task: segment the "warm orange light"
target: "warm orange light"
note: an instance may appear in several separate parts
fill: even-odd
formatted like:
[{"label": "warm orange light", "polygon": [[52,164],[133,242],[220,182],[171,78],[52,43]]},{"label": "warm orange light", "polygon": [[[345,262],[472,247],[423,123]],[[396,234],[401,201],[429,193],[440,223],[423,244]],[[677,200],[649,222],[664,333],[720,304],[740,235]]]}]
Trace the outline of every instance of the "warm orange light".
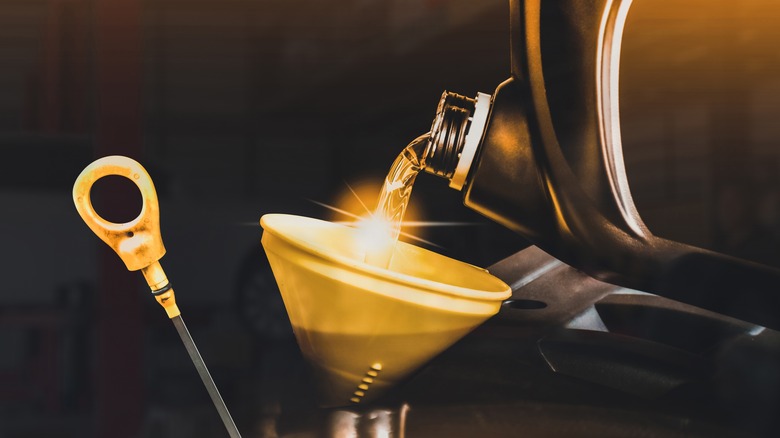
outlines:
[{"label": "warm orange light", "polygon": [[502,301],[512,294],[507,285],[484,270],[403,242],[397,243],[390,270],[362,262],[362,256],[354,251],[358,238],[372,240],[372,227],[383,227],[381,223],[364,221],[356,228],[303,217],[271,214],[261,217],[263,232],[262,243],[278,284],[298,342],[305,357],[314,365],[326,405],[342,405],[367,401],[396,383],[498,311]]},{"label": "warm orange light", "polygon": [[[368,219],[374,212],[382,186],[380,181],[374,180],[345,183],[344,188],[338,195],[333,203],[329,205],[318,202],[316,203],[329,209],[333,213],[324,219],[334,222],[348,222],[353,221],[357,222]],[[410,223],[416,224],[412,237],[402,232],[402,237],[410,237],[415,240],[431,243],[424,240],[424,231],[425,226],[421,226],[423,220],[422,208],[412,200],[406,210],[404,216],[403,225]]]},{"label": "warm orange light", "polygon": [[356,222],[357,231],[356,236],[356,241],[359,247],[359,252],[365,254],[365,261],[376,266],[387,266],[392,256],[392,253],[395,243],[392,237],[392,232],[393,224],[380,216],[373,214]]}]

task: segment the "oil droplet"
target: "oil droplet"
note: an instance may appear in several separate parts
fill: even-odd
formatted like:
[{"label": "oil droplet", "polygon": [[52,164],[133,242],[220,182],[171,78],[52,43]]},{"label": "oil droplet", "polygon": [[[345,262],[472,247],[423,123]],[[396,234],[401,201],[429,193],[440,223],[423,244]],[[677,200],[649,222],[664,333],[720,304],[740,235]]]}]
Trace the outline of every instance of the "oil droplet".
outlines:
[{"label": "oil droplet", "polygon": [[360,390],[367,391],[369,388],[367,384],[361,384],[357,386]]},{"label": "oil droplet", "polygon": [[133,174],[133,179],[137,179],[136,180],[140,178],[140,175],[138,173],[134,173],[136,174]]},{"label": "oil droplet", "polygon": [[371,368],[372,369],[376,371],[381,371],[382,369],[382,364],[380,363],[376,363],[372,365]]}]

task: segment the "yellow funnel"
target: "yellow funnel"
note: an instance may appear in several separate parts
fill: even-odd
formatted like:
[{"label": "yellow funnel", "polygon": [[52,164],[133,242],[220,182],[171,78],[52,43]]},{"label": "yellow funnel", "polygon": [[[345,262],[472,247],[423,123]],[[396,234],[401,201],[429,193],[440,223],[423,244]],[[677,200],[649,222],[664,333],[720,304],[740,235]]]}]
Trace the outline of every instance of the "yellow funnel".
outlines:
[{"label": "yellow funnel", "polygon": [[320,220],[290,215],[271,214],[261,217],[263,230],[262,242],[278,284],[300,348],[317,372],[324,405],[342,405],[364,401],[378,395],[384,389],[397,382],[459,339],[498,311],[501,301],[511,295],[510,287],[484,270],[403,242],[396,245],[390,267],[385,269],[366,264],[357,243],[357,229]]}]

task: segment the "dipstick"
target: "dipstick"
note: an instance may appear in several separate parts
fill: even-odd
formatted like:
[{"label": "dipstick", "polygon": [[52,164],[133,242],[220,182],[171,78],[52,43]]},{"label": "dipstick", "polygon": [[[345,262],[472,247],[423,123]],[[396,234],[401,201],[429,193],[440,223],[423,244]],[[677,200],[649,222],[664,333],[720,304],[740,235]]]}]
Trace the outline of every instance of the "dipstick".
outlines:
[{"label": "dipstick", "polygon": [[[97,160],[85,168],[78,177],[73,187],[73,197],[76,208],[82,218],[92,231],[116,252],[130,271],[141,271],[155,298],[164,309],[178,332],[187,351],[231,438],[240,438],[240,434],[183,320],[176,302],[174,291],[159,261],[165,253],[160,233],[159,206],[155,189],[151,178],[144,168],[134,160],[123,156],[109,156]],[[95,212],[90,199],[91,188],[98,179],[110,175],[124,176],[136,184],[141,193],[143,202],[141,211],[137,217],[129,222],[120,224],[107,221]]]}]

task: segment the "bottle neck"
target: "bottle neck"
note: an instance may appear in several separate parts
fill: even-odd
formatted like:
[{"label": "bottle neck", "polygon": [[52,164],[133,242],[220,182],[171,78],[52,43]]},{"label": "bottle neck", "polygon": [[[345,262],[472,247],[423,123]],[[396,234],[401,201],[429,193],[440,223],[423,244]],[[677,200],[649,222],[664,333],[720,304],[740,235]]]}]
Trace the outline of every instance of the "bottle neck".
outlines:
[{"label": "bottle neck", "polygon": [[454,93],[445,91],[440,99],[430,133],[430,139],[423,156],[424,169],[428,172],[439,176],[448,179],[451,187],[460,190],[463,186],[483,133],[489,111],[491,96],[480,92],[477,97],[473,99]]}]

